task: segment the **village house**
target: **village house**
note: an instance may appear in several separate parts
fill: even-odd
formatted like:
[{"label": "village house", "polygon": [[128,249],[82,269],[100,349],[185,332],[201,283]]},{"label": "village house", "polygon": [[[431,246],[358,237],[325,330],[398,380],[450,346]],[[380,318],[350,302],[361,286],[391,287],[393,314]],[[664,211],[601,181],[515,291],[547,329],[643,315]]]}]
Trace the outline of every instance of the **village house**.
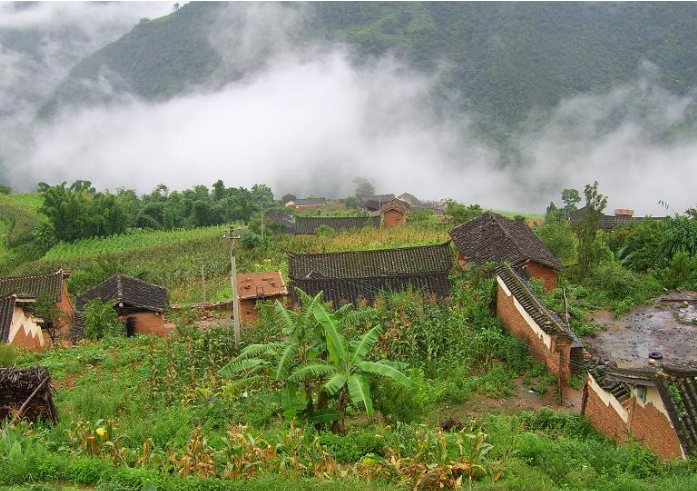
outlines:
[{"label": "village house", "polygon": [[35,302],[35,298],[24,298],[13,294],[4,298],[0,298],[0,343],[5,343],[32,350],[42,350],[45,346],[45,339],[42,330],[42,319],[33,316],[33,305]]},{"label": "village house", "polygon": [[99,299],[105,302],[116,302],[114,307],[120,319],[124,321],[126,326],[126,336],[132,336],[138,334],[163,336],[167,335],[168,331],[165,326],[164,314],[169,308],[167,289],[163,287],[135,278],[120,274],[116,274],[78,297],[78,305],[81,311],[89,300]]},{"label": "village house", "polygon": [[289,213],[284,211],[277,210],[273,210],[266,213],[265,218],[271,224],[271,227],[275,227],[278,231],[291,234],[294,233],[294,220],[293,216]]},{"label": "village house", "polygon": [[[284,304],[288,301],[288,290],[280,271],[267,271],[256,273],[241,273],[237,275],[237,288],[240,305],[240,324],[246,325],[256,320],[258,313],[258,302],[263,301],[273,302],[277,300]],[[234,315],[233,299],[228,299],[223,301],[194,304],[193,309],[205,314],[212,312],[217,312],[219,316],[232,320]],[[180,307],[172,307],[176,310]]]},{"label": "village house", "polygon": [[536,360],[544,362],[549,372],[559,377],[562,383],[562,390],[567,387],[571,372],[580,370],[584,363],[584,348],[581,340],[554,312],[548,309],[537,297],[524,280],[511,266],[504,264],[496,269],[497,290],[496,299],[496,313],[511,333],[527,345],[531,354]]},{"label": "village house", "polygon": [[14,293],[20,297],[27,297],[39,300],[45,300],[54,304],[61,314],[61,318],[57,320],[57,328],[61,334],[66,334],[73,321],[73,306],[69,296],[66,280],[69,276],[69,272],[59,269],[50,273],[24,275],[0,278],[0,297],[6,297]]},{"label": "village house", "polygon": [[421,206],[422,202],[415,196],[412,194],[405,192],[398,196],[397,198],[402,201],[407,203],[410,207],[417,207]]},{"label": "village house", "polygon": [[382,205],[381,212],[383,219],[383,227],[388,228],[395,227],[406,223],[409,209],[409,204],[399,199],[394,199]]},{"label": "village house", "polygon": [[294,202],[298,199],[297,198],[295,195],[291,194],[285,194],[281,199],[282,204],[285,205],[290,202]]},{"label": "village house", "polygon": [[285,203],[285,206],[297,210],[310,209],[314,209],[323,208],[327,206],[328,199],[324,198],[308,198],[304,199],[298,198],[299,199],[292,200]]},{"label": "village house", "polygon": [[582,412],[600,432],[618,442],[634,439],[658,453],[664,459],[678,459],[697,454],[697,345],[694,341],[694,325],[679,315],[693,310],[669,299],[644,308],[645,315],[614,319],[612,323],[588,340],[588,349],[592,354],[593,369],[588,373],[584,390]]},{"label": "village house", "polygon": [[358,206],[365,211],[377,212],[381,210],[382,205],[397,198],[394,194],[380,194],[382,195],[360,196],[358,202]]},{"label": "village house", "polygon": [[525,278],[529,277],[543,280],[545,289],[549,291],[554,290],[557,285],[559,271],[565,267],[554,255],[523,222],[512,220],[492,212],[486,212],[481,215],[452,229],[449,233],[458,249],[457,261],[467,271],[471,264],[482,266],[489,262],[510,264]]},{"label": "village house", "polygon": [[[628,209],[615,209],[613,215],[609,215],[601,214],[598,223],[598,228],[602,230],[609,231],[618,228],[629,226],[635,224],[639,224],[646,220],[664,220],[668,217],[653,217],[649,216],[643,217],[634,217],[634,210]],[[569,218],[572,223],[577,223],[583,220],[586,215],[586,208],[585,206],[568,214]]]},{"label": "village house", "polygon": [[329,227],[335,231],[359,230],[365,227],[380,228],[381,218],[378,214],[374,216],[354,217],[296,217],[294,222],[293,233],[297,235],[306,235],[315,234],[318,228],[324,226]]},{"label": "village house", "polygon": [[359,304],[362,300],[372,304],[380,290],[395,291],[403,291],[409,288],[442,298],[450,295],[450,284],[448,278],[452,265],[452,250],[449,242],[438,245],[375,250],[312,254],[289,254],[289,271],[292,300],[298,303],[295,286],[313,296],[323,290],[325,300],[330,300],[336,308],[346,303]]}]

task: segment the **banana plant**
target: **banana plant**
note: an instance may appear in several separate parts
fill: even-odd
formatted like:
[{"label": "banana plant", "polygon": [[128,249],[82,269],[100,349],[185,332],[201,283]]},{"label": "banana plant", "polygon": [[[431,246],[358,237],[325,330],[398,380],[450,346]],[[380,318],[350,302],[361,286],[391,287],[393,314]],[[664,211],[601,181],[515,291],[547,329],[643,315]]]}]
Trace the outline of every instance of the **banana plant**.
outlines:
[{"label": "banana plant", "polygon": [[327,360],[319,360],[302,365],[289,375],[288,382],[295,383],[307,380],[325,380],[319,389],[329,396],[337,398],[336,407],[337,417],[332,424],[332,432],[345,434],[345,413],[350,399],[353,404],[364,407],[369,416],[373,414],[373,402],[367,378],[372,375],[390,378],[396,382],[409,387],[413,386],[413,382],[397,368],[394,363],[386,360],[377,362],[367,361],[367,356],[379,338],[383,327],[377,326],[350,343],[342,334],[343,321],[340,315],[330,312],[319,302],[313,306],[313,315],[324,331],[328,355]]}]

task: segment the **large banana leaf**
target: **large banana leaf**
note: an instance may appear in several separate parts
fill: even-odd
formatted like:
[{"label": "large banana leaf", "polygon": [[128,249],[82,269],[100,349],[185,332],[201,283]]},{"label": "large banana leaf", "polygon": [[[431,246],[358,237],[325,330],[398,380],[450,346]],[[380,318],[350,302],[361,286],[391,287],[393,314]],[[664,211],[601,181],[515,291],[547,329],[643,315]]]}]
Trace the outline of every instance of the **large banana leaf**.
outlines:
[{"label": "large banana leaf", "polygon": [[291,341],[283,352],[280,358],[276,369],[275,378],[278,381],[284,380],[287,378],[294,359],[298,351],[298,345]]},{"label": "large banana leaf", "polygon": [[288,377],[289,382],[298,382],[310,378],[317,378],[336,374],[337,370],[334,366],[327,364],[314,363],[305,365],[299,368]]},{"label": "large banana leaf", "polygon": [[256,358],[262,356],[275,354],[279,350],[283,349],[286,344],[285,342],[275,342],[277,343],[259,344],[255,344],[245,347],[240,354],[235,359],[235,361],[251,358]]},{"label": "large banana leaf", "polygon": [[387,364],[365,361],[361,361],[355,365],[358,369],[364,372],[381,376],[388,377],[397,382],[408,387],[413,387],[413,381],[398,370]]},{"label": "large banana leaf", "polygon": [[335,373],[328,381],[323,384],[322,389],[331,397],[337,393],[343,388],[346,383],[347,379],[346,375],[341,373]]},{"label": "large banana leaf", "polygon": [[297,325],[298,314],[285,307],[280,301],[276,300],[274,307],[274,312],[276,320],[286,336],[292,336],[295,332]]},{"label": "large banana leaf", "polygon": [[231,376],[236,374],[253,368],[265,366],[270,364],[264,360],[258,359],[245,359],[243,360],[234,360],[222,368],[218,372],[219,374],[225,376]]},{"label": "large banana leaf", "polygon": [[377,326],[358,338],[358,342],[353,346],[351,357],[351,362],[354,364],[363,360],[367,354],[378,340],[382,330],[381,326]]},{"label": "large banana leaf", "polygon": [[339,333],[339,327],[333,318],[323,305],[319,304],[314,307],[314,316],[323,328],[327,336],[327,344],[330,357],[337,366],[348,359],[345,338]]},{"label": "large banana leaf", "polygon": [[365,378],[359,374],[353,374],[348,378],[347,383],[352,402],[356,405],[364,405],[367,413],[369,416],[373,414],[373,406],[369,386]]}]

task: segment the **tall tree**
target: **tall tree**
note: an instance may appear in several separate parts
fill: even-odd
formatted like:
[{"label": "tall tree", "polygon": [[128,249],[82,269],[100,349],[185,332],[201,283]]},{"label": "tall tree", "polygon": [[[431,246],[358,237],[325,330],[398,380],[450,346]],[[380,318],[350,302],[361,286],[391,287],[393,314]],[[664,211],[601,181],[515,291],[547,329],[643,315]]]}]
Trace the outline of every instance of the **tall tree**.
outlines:
[{"label": "tall tree", "polygon": [[597,238],[599,226],[599,221],[607,204],[607,198],[598,192],[598,183],[596,180],[593,185],[585,185],[584,194],[586,200],[585,207],[585,212],[582,219],[575,224],[574,231],[578,239],[578,262],[580,270],[580,274],[584,276],[588,275],[599,256],[599,244]]},{"label": "tall tree", "polygon": [[368,196],[375,195],[375,188],[372,183],[365,178],[356,176],[353,180],[353,183],[356,185],[355,192],[356,197]]}]

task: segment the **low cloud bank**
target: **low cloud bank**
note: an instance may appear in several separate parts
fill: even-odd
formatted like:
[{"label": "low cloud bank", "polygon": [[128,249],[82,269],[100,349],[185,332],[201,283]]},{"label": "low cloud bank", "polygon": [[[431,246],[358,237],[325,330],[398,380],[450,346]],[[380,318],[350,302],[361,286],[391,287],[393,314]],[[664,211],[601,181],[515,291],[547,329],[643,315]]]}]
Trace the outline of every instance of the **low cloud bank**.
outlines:
[{"label": "low cloud bank", "polygon": [[[176,189],[223,179],[228,185],[247,186],[260,182],[271,184],[277,195],[285,193],[343,196],[353,193],[352,177],[365,175],[383,192],[409,192],[424,198],[451,198],[488,207],[541,212],[551,200],[559,201],[560,190],[600,180],[602,192],[610,197],[609,207],[633,208],[640,214],[666,214],[657,200],[665,200],[678,212],[697,203],[693,190],[697,174],[697,142],[683,140],[668,146],[655,136],[667,128],[679,127],[696,104],[693,98],[673,96],[655,84],[651,76],[601,94],[579,96],[561,103],[553,113],[545,116],[545,122],[515,139],[523,162],[502,169],[497,150],[475,138],[467,115],[445,119],[435,111],[431,96],[440,74],[423,75],[389,56],[356,68],[347,49],[338,46],[292,50],[292,36],[275,35],[267,51],[259,52],[258,38],[244,31],[234,36],[212,36],[224,53],[230,44],[250,47],[224,62],[233,71],[249,62],[251,53],[262,53],[266,60],[262,69],[219,90],[180,97],[161,103],[147,103],[133,98],[109,106],[65,111],[49,123],[33,124],[23,147],[0,152],[0,157],[23,171],[9,175],[16,187],[31,187],[39,180],[50,181],[88,179],[101,188],[134,187],[145,193],[160,182]],[[284,22],[284,32],[295,32],[299,19]],[[254,25],[259,16],[250,14],[243,25]],[[268,7],[262,7],[259,15],[267,19],[268,13]]]}]

